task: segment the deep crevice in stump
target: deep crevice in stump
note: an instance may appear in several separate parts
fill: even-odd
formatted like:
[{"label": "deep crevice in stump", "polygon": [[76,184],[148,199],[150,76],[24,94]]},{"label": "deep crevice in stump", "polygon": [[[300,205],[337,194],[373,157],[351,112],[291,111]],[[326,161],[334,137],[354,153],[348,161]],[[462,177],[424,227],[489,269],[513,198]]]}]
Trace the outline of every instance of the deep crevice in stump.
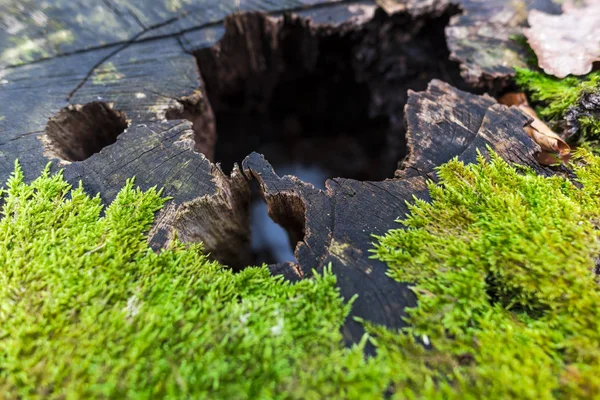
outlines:
[{"label": "deep crevice in stump", "polygon": [[109,104],[102,102],[92,102],[84,105],[70,105],[64,108],[48,121],[45,130],[45,134],[42,139],[50,156],[59,158],[66,161],[82,161],[99,152],[105,147],[116,142],[118,136],[127,129],[128,123],[124,112],[112,109]]},{"label": "deep crevice in stump", "polygon": [[[444,8],[445,2],[401,1],[401,12],[387,17],[370,2],[337,3],[299,11],[313,20],[291,17],[275,18],[254,14],[232,16],[226,20],[227,32],[221,44],[198,52],[198,67],[208,84],[196,81],[194,58],[185,53],[220,34],[222,26],[192,25],[174,36],[160,27],[161,37],[151,38],[145,34],[116,50],[104,48],[9,71],[3,83],[7,101],[41,95],[37,105],[24,100],[7,118],[3,152],[9,162],[19,156],[29,169],[38,170],[47,162],[37,138],[48,106],[59,104],[51,100],[54,92],[63,94],[65,83],[85,81],[72,101],[83,104],[100,98],[126,112],[133,121],[126,134],[91,158],[65,166],[65,176],[73,185],[81,181],[89,194],[101,193],[103,204],[109,204],[129,177],[134,176],[141,190],[164,186],[164,194],[172,198],[159,213],[148,239],[157,251],[177,237],[186,242],[203,242],[210,257],[236,270],[260,262],[250,250],[250,199],[269,203],[271,217],[287,229],[282,247],[294,247],[296,262],[269,265],[269,271],[294,281],[331,267],[345,300],[358,295],[343,331],[347,343],[360,341],[364,332],[352,316],[395,329],[405,326],[405,309],[417,302],[409,287],[390,278],[386,264],[370,258],[374,238],[400,226],[394,221],[408,213],[407,205],[415,196],[427,200],[426,179],[434,176],[434,168],[456,156],[465,162],[473,162],[478,150],[490,146],[508,161],[530,166],[540,173],[548,172],[531,162],[536,147],[521,129],[528,121],[515,109],[507,109],[490,98],[461,92],[453,87],[469,90],[459,76],[459,66],[449,61],[443,31],[454,8]],[[449,43],[466,66],[471,83],[486,84],[489,76],[498,90],[513,72],[499,66],[508,48],[506,36],[491,37],[510,33],[514,20],[509,18],[522,2],[481,9],[481,2],[463,1],[464,15],[452,19]],[[114,69],[102,82],[84,78],[94,68],[102,52],[110,52],[105,64]],[[404,140],[412,153],[406,169],[398,172],[397,179],[377,181],[390,176],[403,155]],[[229,176],[192,148],[223,164],[225,171],[244,158],[242,166]],[[325,178],[336,176],[375,180],[332,179],[322,191],[305,182],[323,183]],[[316,145],[302,145],[303,136],[317,143],[324,143],[325,151],[319,153]],[[376,141],[373,158],[361,143]],[[163,121],[170,98],[173,102],[166,119],[187,119],[191,121]],[[314,179],[297,172],[299,167],[316,173]],[[501,49],[488,61],[486,48]],[[426,91],[424,85],[436,76],[450,85],[434,80]],[[222,156],[229,149],[234,153],[228,161]],[[252,198],[250,184],[260,184]],[[254,147],[248,138],[256,137],[260,147]],[[381,166],[373,171],[364,168],[365,164]],[[28,78],[35,74],[36,84],[30,86]],[[253,150],[265,153],[267,160],[256,154]]]},{"label": "deep crevice in stump", "polygon": [[271,199],[265,199],[264,192],[255,180],[251,182],[252,196],[250,218],[252,237],[251,247],[253,251],[256,264],[264,263],[269,264],[296,263],[295,250],[298,243],[304,240],[306,232],[306,206],[301,196],[288,193],[280,193],[278,201]]},{"label": "deep crevice in stump", "polygon": [[[378,8],[372,19],[360,24],[351,22],[334,25],[313,24],[310,19],[287,15],[277,18],[258,13],[234,15],[225,20],[225,33],[218,45],[195,52],[208,104],[207,113],[189,118],[196,125],[199,120],[216,121],[216,146],[204,151],[196,136],[196,149],[203,152],[227,172],[253,151],[263,154],[277,171],[294,170],[304,172],[303,180],[322,188],[326,178],[342,177],[359,180],[378,181],[393,177],[399,162],[406,156],[405,130],[403,112],[409,90],[424,90],[431,79],[439,78],[465,89],[458,64],[450,61],[444,33],[450,17],[458,12],[457,8],[449,7],[439,15],[414,18],[407,13],[398,13],[390,16]],[[289,221],[299,219],[304,215],[283,216],[300,210],[289,198],[290,203],[284,213],[269,209],[268,215],[286,229],[293,249],[303,234],[298,223]],[[277,236],[269,253],[255,247],[255,252],[261,252],[256,261],[271,263],[292,260],[279,258],[274,254],[282,251]],[[261,197],[255,193],[253,203],[259,217],[253,219],[253,225],[265,212]],[[258,227],[267,232],[269,227]]]},{"label": "deep crevice in stump", "polygon": [[309,165],[321,168],[328,178],[341,177],[363,180],[380,180],[393,177],[397,164],[405,155],[403,111],[408,89],[423,90],[431,79],[439,78],[464,88],[458,65],[448,60],[449,53],[445,43],[444,28],[457,9],[449,9],[442,16],[413,19],[406,13],[389,16],[379,9],[372,20],[360,25],[349,23],[336,26],[314,24],[308,19],[292,16],[277,18],[255,13],[232,16],[225,21],[226,33],[216,46],[198,51],[196,55],[200,72],[206,86],[206,93],[215,115],[217,138],[214,160],[227,172],[253,150],[263,154],[274,166]]}]

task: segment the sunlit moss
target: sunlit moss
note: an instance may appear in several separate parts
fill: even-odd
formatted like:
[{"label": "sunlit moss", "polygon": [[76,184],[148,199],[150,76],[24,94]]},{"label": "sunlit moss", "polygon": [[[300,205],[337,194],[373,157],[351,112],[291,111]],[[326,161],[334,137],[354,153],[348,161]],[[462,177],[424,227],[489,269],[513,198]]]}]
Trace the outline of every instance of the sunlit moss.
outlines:
[{"label": "sunlit moss", "polygon": [[120,73],[112,62],[106,62],[99,67],[95,70],[92,76],[92,83],[95,85],[102,85],[108,83],[113,83],[120,80],[125,76],[121,73]]},{"label": "sunlit moss", "polygon": [[88,197],[80,187],[73,191],[60,175],[51,176],[47,172],[29,185],[24,182],[21,170],[17,168],[4,193],[3,217],[0,223],[0,391],[2,398],[283,398],[376,398],[383,393],[386,376],[378,376],[379,366],[364,359],[362,346],[344,349],[340,329],[351,305],[344,303],[335,286],[335,277],[329,272],[295,284],[270,275],[266,268],[248,268],[236,274],[207,259],[197,247],[187,248],[180,244],[156,254],[149,249],[145,233],[151,226],[154,214],[166,201],[155,189],[142,193],[129,182],[102,216],[101,199]]},{"label": "sunlit moss", "polygon": [[[397,376],[408,376],[397,383],[401,392],[433,398],[593,398],[600,395],[600,302],[600,291],[594,269],[600,246],[597,227],[600,220],[600,158],[581,151],[576,157],[580,165],[575,169],[582,188],[560,177],[546,178],[527,170],[518,171],[493,154],[489,161],[480,156],[478,165],[467,165],[455,160],[439,168],[440,184],[430,184],[431,202],[415,201],[401,229],[391,231],[379,240],[375,255],[390,265],[390,275],[400,281],[413,283],[419,306],[409,310],[408,322],[412,326],[401,335],[395,335],[381,328],[371,328],[371,332],[377,336],[381,354],[396,361]],[[434,347],[427,352],[413,342],[416,337]],[[406,363],[414,365],[408,373],[405,369]]]},{"label": "sunlit moss", "polygon": [[[600,158],[581,150],[575,158],[576,184],[559,177],[545,178],[523,168],[515,169],[495,155],[468,166],[454,160],[439,168],[439,184],[430,183],[431,202],[415,200],[401,228],[379,238],[373,255],[388,264],[391,278],[414,285],[418,305],[408,310],[409,327],[398,332],[365,323],[368,334],[359,345],[345,349],[340,331],[352,304],[343,302],[330,271],[294,284],[270,275],[267,269],[250,267],[236,274],[204,257],[200,247],[178,244],[157,253],[149,249],[145,235],[165,200],[155,188],[143,193],[130,181],[104,213],[99,198],[89,198],[80,187],[73,190],[60,175],[45,174],[28,185],[18,167],[6,187],[0,230],[0,391],[7,398],[243,398],[348,399],[412,398],[435,399],[514,399],[593,398],[600,395],[600,300],[595,261],[600,249]],[[374,344],[378,355],[365,358],[363,350],[368,339]]]}]

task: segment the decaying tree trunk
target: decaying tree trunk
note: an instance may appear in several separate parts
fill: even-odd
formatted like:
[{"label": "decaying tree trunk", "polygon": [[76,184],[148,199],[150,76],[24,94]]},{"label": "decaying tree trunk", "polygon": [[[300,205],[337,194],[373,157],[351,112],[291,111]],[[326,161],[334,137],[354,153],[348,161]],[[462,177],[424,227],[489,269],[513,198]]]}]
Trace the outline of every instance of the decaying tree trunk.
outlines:
[{"label": "decaying tree trunk", "polygon": [[[172,199],[160,213],[149,238],[156,250],[168,244],[176,230],[181,240],[202,243],[214,258],[235,269],[258,262],[251,247],[250,205],[259,194],[266,201],[270,217],[287,230],[297,261],[269,265],[272,271],[293,280],[305,278],[331,264],[345,298],[358,294],[352,314],[389,327],[402,327],[405,307],[415,304],[410,288],[387,277],[385,264],[369,258],[373,237],[399,225],[394,220],[403,217],[413,196],[427,199],[426,180],[435,178],[435,167],[455,157],[470,163],[487,145],[512,162],[528,165],[543,175],[554,173],[535,162],[537,147],[522,130],[531,121],[517,109],[504,107],[482,91],[495,95],[511,85],[512,67],[522,65],[522,50],[512,37],[519,34],[529,5],[550,12],[560,10],[552,1],[452,1],[380,0],[381,7],[370,1],[285,0],[280,2],[203,0],[191,2],[107,0],[90,7],[83,2],[54,0],[23,7],[16,1],[0,7],[5,18],[0,44],[0,180],[6,181],[17,158],[29,178],[35,177],[51,160],[74,185],[81,180],[86,190],[110,202],[129,178],[135,176],[140,188],[161,187]],[[289,164],[314,164],[330,178],[322,190],[294,176],[278,176],[278,170]],[[360,325],[349,319],[344,333],[349,343],[360,339]]]}]

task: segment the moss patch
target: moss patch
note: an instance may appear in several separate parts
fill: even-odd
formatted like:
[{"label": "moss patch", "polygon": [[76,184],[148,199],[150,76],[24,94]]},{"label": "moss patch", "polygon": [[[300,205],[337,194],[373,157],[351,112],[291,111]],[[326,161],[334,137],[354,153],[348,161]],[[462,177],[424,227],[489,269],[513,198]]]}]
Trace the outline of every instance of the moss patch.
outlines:
[{"label": "moss patch", "polygon": [[109,83],[113,83],[120,80],[125,76],[119,72],[113,63],[109,61],[103,64],[95,70],[92,76],[92,81],[94,85],[101,85]]},{"label": "moss patch", "polygon": [[[394,378],[396,390],[411,395],[419,394],[429,398],[512,398],[535,399],[566,398],[593,398],[600,395],[600,307],[600,291],[594,269],[600,247],[597,227],[600,220],[600,159],[581,151],[577,157],[581,165],[575,168],[583,189],[559,177],[543,178],[528,170],[518,171],[493,154],[489,162],[480,156],[479,164],[466,166],[455,160],[439,168],[440,184],[430,184],[431,203],[416,201],[403,225],[405,229],[393,230],[379,240],[375,255],[390,265],[390,275],[400,281],[414,283],[419,306],[410,310],[408,320],[411,326],[403,335],[395,335],[380,328],[369,328],[378,338],[380,357],[388,359],[395,370]],[[416,343],[416,338],[432,347],[428,352]]]},{"label": "moss patch", "polygon": [[0,392],[4,398],[299,398],[371,398],[381,396],[387,375],[381,376],[375,361],[364,361],[362,346],[347,349],[343,346],[340,328],[349,310],[335,287],[335,277],[329,273],[293,285],[271,276],[266,268],[248,268],[237,275],[207,260],[198,247],[186,248],[180,244],[156,254],[148,248],[145,233],[151,226],[154,213],[166,202],[155,189],[141,193],[130,181],[102,216],[100,198],[89,198],[81,188],[73,189],[59,175],[51,176],[47,172],[30,184],[25,183],[18,167],[4,193],[3,217],[0,224]]},{"label": "moss patch", "polygon": [[543,178],[528,170],[516,169],[494,155],[468,167],[454,160],[439,169],[440,183],[430,185],[432,202],[415,201],[402,229],[394,230],[379,239],[374,256],[388,263],[392,278],[413,284],[419,305],[408,312],[409,328],[397,332],[365,323],[378,355],[366,359],[362,354],[367,337],[357,346],[344,349],[340,329],[351,307],[341,299],[331,272],[293,284],[271,276],[266,268],[248,268],[236,274],[205,258],[198,246],[186,247],[179,243],[156,254],[148,248],[145,234],[165,200],[157,190],[139,191],[131,180],[102,215],[101,201],[69,186],[60,175],[45,174],[28,185],[18,167],[3,193],[3,217],[0,222],[0,389],[6,398],[257,398],[340,399],[417,398],[432,399],[461,398],[518,399],[593,398],[600,395],[600,299],[595,260],[600,250],[600,159],[581,150],[577,156],[578,186],[561,178]]},{"label": "moss patch", "polygon": [[[559,79],[548,75],[540,71],[524,68],[516,68],[516,81],[519,86],[528,93],[533,101],[538,103],[536,110],[539,116],[549,122],[554,123],[564,120],[569,111],[578,108],[583,96],[592,93],[600,92],[600,71],[593,72],[584,77],[575,77],[571,76],[563,79]],[[587,115],[583,111],[574,117],[577,119],[577,132],[571,132],[584,139],[600,139],[600,117]]]}]

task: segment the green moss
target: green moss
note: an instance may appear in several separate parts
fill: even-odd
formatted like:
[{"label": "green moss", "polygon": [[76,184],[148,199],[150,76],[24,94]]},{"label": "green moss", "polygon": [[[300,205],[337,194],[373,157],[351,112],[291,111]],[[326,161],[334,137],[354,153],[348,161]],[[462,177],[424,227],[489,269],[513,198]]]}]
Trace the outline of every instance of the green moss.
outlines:
[{"label": "green moss", "polygon": [[343,345],[340,328],[349,310],[335,287],[335,278],[328,270],[322,275],[293,285],[271,275],[266,268],[248,268],[237,275],[207,259],[196,247],[185,248],[181,243],[159,253],[149,250],[145,233],[151,226],[154,214],[166,201],[155,189],[143,193],[129,182],[101,217],[102,208],[99,198],[89,198],[80,187],[73,190],[60,175],[50,176],[47,171],[30,185],[25,183],[18,167],[4,193],[3,217],[0,223],[0,390],[3,398],[288,398],[378,398],[384,390],[386,376],[373,360],[364,360],[362,345],[347,350]]},{"label": "green moss", "polygon": [[[600,89],[600,71],[593,72],[582,78],[570,76],[564,79],[560,79],[547,75],[540,71],[524,68],[516,68],[516,83],[529,94],[531,99],[540,104],[536,109],[539,116],[549,122],[556,122],[564,119],[568,110],[576,106],[583,95]],[[580,124],[580,130],[579,135],[585,138],[596,138],[600,136],[600,120],[584,116],[579,116],[578,120]]]},{"label": "green moss", "polygon": [[[270,274],[266,268],[248,268],[237,275],[206,258],[199,247],[176,243],[157,254],[148,248],[146,235],[155,213],[166,201],[155,188],[143,193],[130,181],[104,213],[99,198],[89,198],[80,187],[73,190],[60,175],[44,174],[30,184],[25,183],[18,167],[3,193],[3,216],[0,223],[0,392],[7,398],[214,398],[378,399],[383,397],[436,399],[459,398],[519,399],[590,398],[600,395],[600,291],[594,269],[600,246],[600,159],[581,150],[576,157],[578,185],[557,177],[543,178],[526,169],[517,170],[494,155],[468,167],[455,160],[439,168],[440,184],[430,184],[431,203],[415,200],[402,229],[393,230],[379,240],[374,256],[388,263],[392,278],[413,284],[419,305],[407,311],[410,327],[397,332],[365,323],[368,334],[358,346],[344,348],[340,331],[351,305],[342,300],[330,270],[294,285]],[[366,359],[362,353],[368,339],[377,347],[377,355]]]},{"label": "green moss", "polygon": [[535,101],[543,102],[545,105],[538,109],[539,116],[549,119],[560,119],[568,109],[576,104],[582,94],[593,90],[600,87],[600,71],[593,72],[582,78],[571,76],[561,79],[536,71],[524,68],[516,68],[516,78],[517,84],[526,90],[531,93],[531,98]]},{"label": "green moss", "polygon": [[45,41],[41,39],[31,39],[25,35],[20,37],[11,37],[9,39],[13,46],[6,49],[0,54],[0,60],[5,63],[10,64],[20,64],[30,62],[36,59],[49,57],[50,55],[44,47]]},{"label": "green moss", "polygon": [[598,110],[596,114],[581,115],[577,117],[579,128],[583,134],[584,142],[583,140],[582,146],[588,144],[590,150],[596,153],[600,153],[600,110]]},{"label": "green moss", "polygon": [[[407,335],[395,335],[381,328],[368,329],[378,338],[380,356],[394,366],[397,391],[406,394],[420,394],[427,398],[512,398],[535,399],[566,398],[593,398],[600,395],[600,324],[600,291],[594,269],[600,246],[598,228],[600,220],[600,159],[583,151],[576,156],[581,164],[575,169],[582,189],[560,177],[544,178],[526,169],[518,171],[492,153],[490,162],[480,156],[478,165],[465,166],[455,159],[438,169],[440,184],[430,184],[431,202],[415,201],[406,220],[401,221],[405,228],[391,231],[379,240],[375,256],[390,265],[390,275],[400,281],[413,283],[419,306],[409,310]],[[428,352],[416,344],[415,337],[433,345]]]}]

